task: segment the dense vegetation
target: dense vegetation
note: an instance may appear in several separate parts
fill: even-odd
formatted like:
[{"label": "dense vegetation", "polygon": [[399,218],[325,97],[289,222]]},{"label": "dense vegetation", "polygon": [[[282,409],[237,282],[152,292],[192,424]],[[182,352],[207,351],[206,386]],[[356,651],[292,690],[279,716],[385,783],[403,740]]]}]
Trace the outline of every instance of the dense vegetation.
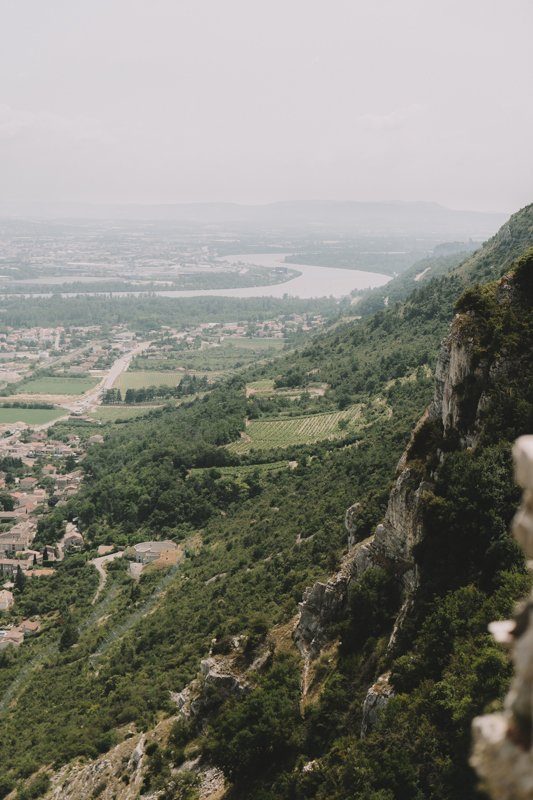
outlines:
[{"label": "dense vegetation", "polygon": [[201,322],[230,322],[242,319],[261,321],[285,314],[310,312],[334,317],[348,303],[325,298],[304,300],[296,298],[275,299],[270,297],[242,299],[216,296],[175,299],[150,295],[137,297],[111,297],[81,296],[69,299],[68,304],[59,295],[48,298],[4,298],[2,302],[2,325],[20,328],[39,326],[54,326],[60,319],[65,326],[79,326],[127,324],[131,328],[140,332],[159,330],[162,325],[185,326]]}]

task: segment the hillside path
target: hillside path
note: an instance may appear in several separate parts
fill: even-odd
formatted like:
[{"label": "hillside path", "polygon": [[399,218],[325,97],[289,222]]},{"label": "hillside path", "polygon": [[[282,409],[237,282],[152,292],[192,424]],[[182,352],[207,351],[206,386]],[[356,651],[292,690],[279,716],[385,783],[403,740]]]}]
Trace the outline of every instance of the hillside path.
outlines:
[{"label": "hillside path", "polygon": [[118,558],[123,556],[123,551],[118,551],[120,552],[113,553],[92,559],[88,563],[93,565],[99,574],[99,584],[95,594],[91,602],[92,605],[95,605],[105,586],[107,579],[107,573],[104,567],[107,564]]}]

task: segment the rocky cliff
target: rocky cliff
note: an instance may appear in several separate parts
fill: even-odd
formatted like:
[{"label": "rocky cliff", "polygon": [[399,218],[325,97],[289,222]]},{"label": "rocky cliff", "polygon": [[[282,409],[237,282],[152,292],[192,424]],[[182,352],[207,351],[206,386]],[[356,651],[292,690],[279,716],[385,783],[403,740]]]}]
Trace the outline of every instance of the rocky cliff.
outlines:
[{"label": "rocky cliff", "polygon": [[[326,582],[318,582],[305,590],[294,635],[296,645],[307,660],[316,658],[327,641],[332,623],[339,619],[344,609],[350,582],[359,580],[370,567],[382,567],[396,579],[400,587],[402,601],[389,642],[389,652],[393,651],[399,633],[413,605],[420,578],[415,554],[417,547],[425,538],[424,509],[433,492],[434,485],[446,451],[475,448],[482,430],[482,417],[495,383],[506,369],[506,353],[486,347],[485,318],[470,307],[455,315],[449,334],[443,342],[436,369],[434,396],[427,410],[414,430],[410,441],[398,465],[396,480],[390,494],[384,518],[369,538],[362,542],[354,541],[354,534],[359,506],[355,502],[347,511],[348,552],[338,573]],[[388,681],[388,674],[384,674],[370,687],[364,704],[362,730],[363,735],[371,729],[379,713],[393,693]],[[505,275],[494,288],[497,305],[504,306],[513,302],[513,279]]]},{"label": "rocky cliff", "polygon": [[421,513],[424,494],[432,490],[431,473],[423,462],[425,445],[424,440],[430,430],[436,431],[439,438],[460,430],[464,446],[473,439],[473,427],[465,418],[465,384],[475,371],[472,366],[474,345],[472,336],[465,334],[465,315],[458,314],[453,323],[451,333],[444,342],[437,366],[435,391],[433,401],[415,429],[410,442],[398,465],[396,481],[391,491],[384,519],[376,528],[372,536],[362,542],[355,542],[353,537],[359,506],[356,502],[347,510],[345,520],[349,548],[340,570],[326,582],[318,582],[306,589],[300,608],[299,620],[295,630],[295,640],[301,651],[308,651],[315,657],[328,637],[328,625],[336,619],[343,607],[349,582],[356,579],[372,566],[381,566],[394,574],[402,584],[405,601],[409,599],[417,584],[417,570],[413,554],[414,547],[424,535]]}]

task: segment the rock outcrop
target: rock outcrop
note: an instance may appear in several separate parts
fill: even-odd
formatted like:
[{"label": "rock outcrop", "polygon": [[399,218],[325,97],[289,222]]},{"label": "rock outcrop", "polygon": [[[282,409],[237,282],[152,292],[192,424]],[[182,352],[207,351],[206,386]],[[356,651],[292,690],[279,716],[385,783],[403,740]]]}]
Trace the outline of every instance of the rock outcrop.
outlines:
[{"label": "rock outcrop", "polygon": [[361,503],[356,502],[346,510],[345,517],[345,528],[348,535],[348,546],[349,548],[353,547],[356,541],[357,520],[361,510]]},{"label": "rock outcrop", "polygon": [[145,747],[148,742],[165,743],[173,720],[169,719],[158,724],[148,735],[132,731],[128,733],[125,739],[106,753],[91,761],[77,759],[62,767],[50,776],[51,786],[44,796],[44,800],[91,800],[97,796],[101,800],[136,800],[140,796],[145,772]]},{"label": "rock outcrop", "polygon": [[363,737],[370,732],[376,723],[380,713],[384,708],[388,702],[394,695],[394,691],[389,681],[390,677],[390,671],[380,676],[374,685],[369,688],[363,704],[362,714],[361,737]]},{"label": "rock outcrop", "polygon": [[250,687],[248,682],[237,668],[235,660],[224,656],[211,656],[201,661],[201,674],[203,678],[204,692],[209,690],[210,687],[215,689],[220,696],[241,695],[249,691]]},{"label": "rock outcrop", "polygon": [[461,333],[461,326],[466,321],[456,317],[449,336],[445,339],[437,365],[435,375],[435,392],[433,401],[430,408],[430,417],[439,418],[442,423],[444,434],[460,429],[462,421],[462,388],[465,384],[466,380],[471,378],[474,372],[472,364],[473,356],[473,340]]},{"label": "rock outcrop", "polygon": [[[483,787],[494,800],[530,800],[533,796],[533,592],[519,609],[513,621],[491,625],[491,631],[497,640],[511,648],[515,671],[510,690],[506,698],[503,712],[476,718],[473,723],[473,734],[474,742],[471,762],[481,778]],[[529,569],[533,570],[533,436],[525,436],[518,439],[514,447],[515,472],[517,483],[524,489],[523,502],[515,517],[513,524],[513,534],[525,552]]]},{"label": "rock outcrop", "polygon": [[369,539],[352,547],[344,558],[340,569],[326,582],[319,581],[306,589],[299,605],[299,616],[293,635],[296,646],[303,656],[311,658],[316,658],[330,637],[331,626],[339,617],[345,605],[348,586],[351,580],[363,571],[366,557],[365,548]]}]

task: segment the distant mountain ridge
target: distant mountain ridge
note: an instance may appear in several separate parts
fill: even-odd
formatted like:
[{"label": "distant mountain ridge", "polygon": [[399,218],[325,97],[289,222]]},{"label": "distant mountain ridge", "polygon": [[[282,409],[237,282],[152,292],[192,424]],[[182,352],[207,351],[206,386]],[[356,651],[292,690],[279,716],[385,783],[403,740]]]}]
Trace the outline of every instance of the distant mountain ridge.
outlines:
[{"label": "distant mountain ridge", "polygon": [[493,234],[507,219],[507,214],[450,209],[433,202],[363,202],[349,201],[327,202],[322,201],[280,202],[258,205],[244,205],[233,203],[190,203],[146,205],[138,204],[32,203],[1,201],[0,216],[15,217],[33,217],[47,219],[98,219],[139,220],[155,222],[171,222],[198,225],[227,225],[289,228],[304,227],[319,230],[335,230],[359,234],[372,233],[435,234],[448,237],[486,237]]}]

